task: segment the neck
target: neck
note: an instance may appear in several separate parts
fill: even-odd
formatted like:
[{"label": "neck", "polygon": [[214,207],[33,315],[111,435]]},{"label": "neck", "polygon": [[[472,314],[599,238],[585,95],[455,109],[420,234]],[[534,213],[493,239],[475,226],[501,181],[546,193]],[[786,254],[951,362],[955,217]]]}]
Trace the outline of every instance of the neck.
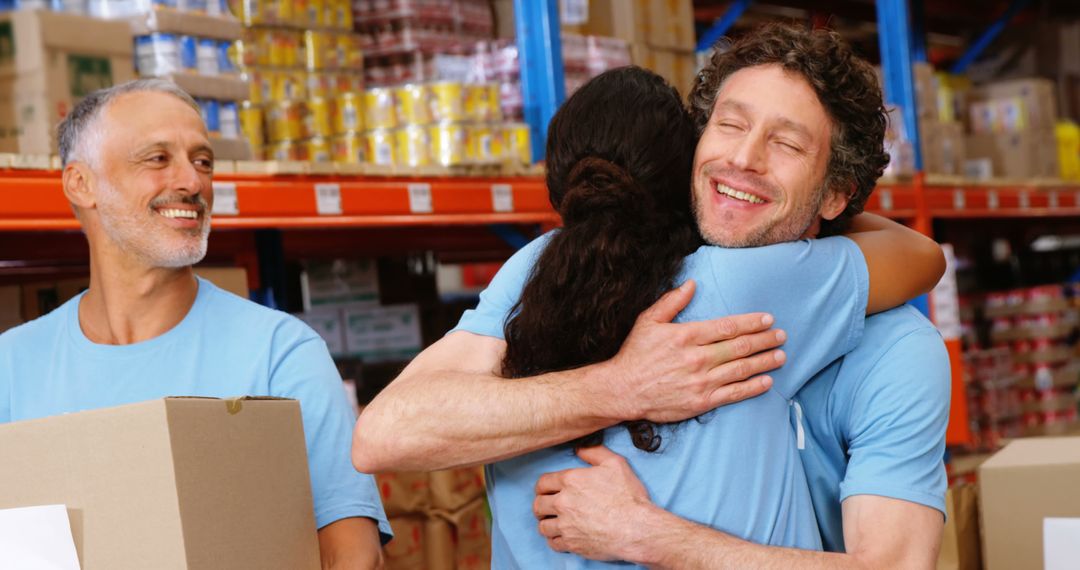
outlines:
[{"label": "neck", "polygon": [[94,343],[116,345],[133,344],[160,336],[180,323],[194,304],[199,287],[191,267],[173,268],[149,267],[128,260],[124,261],[95,253],[92,245],[91,250],[91,285],[79,304],[79,324],[85,336]]}]

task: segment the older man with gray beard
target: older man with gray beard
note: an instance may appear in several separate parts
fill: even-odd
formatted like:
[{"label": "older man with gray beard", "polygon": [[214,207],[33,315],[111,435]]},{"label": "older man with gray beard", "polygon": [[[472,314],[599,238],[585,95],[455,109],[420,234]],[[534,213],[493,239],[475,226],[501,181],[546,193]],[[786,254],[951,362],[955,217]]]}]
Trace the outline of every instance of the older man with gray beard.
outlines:
[{"label": "older man with gray beard", "polygon": [[374,568],[381,564],[380,541],[391,537],[373,478],[354,472],[348,454],[354,417],[323,339],[297,319],[232,295],[195,276],[191,266],[205,256],[210,225],[214,156],[196,102],[171,83],[158,80],[140,80],[93,93],[77,105],[59,127],[64,192],[83,228],[90,250],[90,289],[51,313],[0,335],[0,422],[19,421],[176,395],[216,396],[267,395],[297,399],[301,403],[323,567],[332,568]]}]

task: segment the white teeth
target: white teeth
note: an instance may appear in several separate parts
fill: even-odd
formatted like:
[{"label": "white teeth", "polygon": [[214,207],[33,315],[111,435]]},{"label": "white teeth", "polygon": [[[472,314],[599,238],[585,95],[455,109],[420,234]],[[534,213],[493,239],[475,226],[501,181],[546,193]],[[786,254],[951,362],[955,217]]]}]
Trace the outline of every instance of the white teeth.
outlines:
[{"label": "white teeth", "polygon": [[157,211],[163,216],[169,218],[174,218],[197,219],[198,214],[195,210],[172,209],[164,209]]},{"label": "white teeth", "polygon": [[725,185],[717,183],[716,188],[717,192],[733,198],[755,204],[763,204],[765,201],[757,197],[747,193],[736,190]]}]

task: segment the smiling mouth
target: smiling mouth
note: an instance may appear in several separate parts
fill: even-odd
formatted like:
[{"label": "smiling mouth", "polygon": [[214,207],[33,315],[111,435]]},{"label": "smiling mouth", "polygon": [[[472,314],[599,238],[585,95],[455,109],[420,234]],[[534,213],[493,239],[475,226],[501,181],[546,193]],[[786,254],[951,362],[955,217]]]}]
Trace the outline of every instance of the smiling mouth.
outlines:
[{"label": "smiling mouth", "polygon": [[157,211],[158,214],[164,217],[172,219],[188,219],[193,220],[198,219],[199,215],[198,211],[194,210],[180,209],[162,209]]},{"label": "smiling mouth", "polygon": [[714,183],[714,188],[716,192],[737,200],[753,204],[764,204],[766,201],[754,195],[737,190],[721,183]]}]

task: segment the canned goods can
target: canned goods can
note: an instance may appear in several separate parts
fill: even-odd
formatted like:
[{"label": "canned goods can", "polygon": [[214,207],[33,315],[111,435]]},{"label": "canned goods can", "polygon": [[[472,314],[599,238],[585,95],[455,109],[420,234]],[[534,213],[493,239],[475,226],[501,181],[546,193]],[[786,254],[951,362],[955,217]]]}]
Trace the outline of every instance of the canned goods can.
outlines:
[{"label": "canned goods can", "polygon": [[504,126],[504,157],[511,162],[527,165],[532,163],[532,157],[531,138],[529,126],[523,123],[506,123]]},{"label": "canned goods can", "polygon": [[461,121],[466,120],[464,98],[464,87],[462,83],[458,82],[445,81],[432,84],[431,89],[433,94],[432,109],[432,117],[434,121]]},{"label": "canned goods can", "polygon": [[353,30],[353,12],[351,0],[327,0],[331,7],[333,14],[327,23],[339,29],[348,30]]},{"label": "canned goods can", "polygon": [[234,4],[233,12],[242,22],[246,26],[267,23],[264,11],[264,0],[233,0]]},{"label": "canned goods can", "polygon": [[218,41],[211,39],[199,39],[197,43],[197,69],[200,74],[205,75],[217,75],[220,71],[218,63]]},{"label": "canned goods can", "polygon": [[405,166],[414,167],[429,166],[432,162],[432,143],[429,129],[425,126],[412,125],[394,130],[396,141],[396,164]]},{"label": "canned goods can", "polygon": [[197,99],[202,117],[209,133],[220,133],[220,112],[219,101],[212,99]]},{"label": "canned goods can", "polygon": [[263,23],[272,24],[289,24],[293,22],[293,4],[294,0],[259,0],[262,4]]},{"label": "canned goods can", "polygon": [[267,57],[268,53],[261,45],[256,42],[254,33],[241,39],[234,41],[229,49],[229,56],[235,65],[245,67],[268,65]]},{"label": "canned goods can", "polygon": [[341,68],[356,72],[360,72],[364,69],[363,58],[363,52],[356,36],[350,33],[337,34],[337,48],[339,56],[339,64]]},{"label": "canned goods can", "polygon": [[281,141],[267,146],[267,160],[290,161],[306,160],[306,150],[303,143],[292,141]]},{"label": "canned goods can", "polygon": [[334,133],[333,116],[333,101],[322,98],[308,98],[307,105],[306,123],[308,134],[314,137],[329,137]]},{"label": "canned goods can", "polygon": [[181,66],[184,70],[197,70],[198,66],[198,54],[197,41],[195,37],[186,35],[182,35],[178,37],[178,42]]},{"label": "canned goods can", "polygon": [[431,112],[433,100],[433,94],[429,85],[421,84],[408,84],[396,89],[396,96],[398,107],[398,121],[404,125],[426,125],[433,122]]},{"label": "canned goods can", "polygon": [[365,123],[367,127],[374,129],[381,129],[392,128],[396,126],[396,108],[393,89],[380,87],[366,90],[364,99]]},{"label": "canned goods can", "polygon": [[305,138],[304,127],[304,112],[303,103],[290,101],[272,103],[266,110],[266,123],[270,142],[293,141]]},{"label": "canned goods can", "polygon": [[327,33],[319,31],[307,30],[304,35],[305,64],[308,70],[322,70],[332,66],[331,65],[334,54],[334,45],[331,38]]},{"label": "canned goods can", "polygon": [[366,152],[366,156],[371,163],[381,165],[395,165],[395,143],[393,133],[390,129],[376,129],[365,132]]},{"label": "canned goods can", "polygon": [[332,88],[336,93],[341,94],[351,93],[363,91],[363,78],[360,74],[354,73],[338,73],[333,76],[333,83]]},{"label": "canned goods can", "polygon": [[182,66],[179,42],[176,35],[163,33],[154,33],[136,38],[135,47],[136,66],[139,73],[145,76],[161,76],[180,71]]},{"label": "canned goods can", "polygon": [[220,73],[236,73],[235,57],[235,53],[234,42],[226,40],[217,42],[217,60]]},{"label": "canned goods can", "polygon": [[362,101],[362,97],[357,93],[348,93],[337,98],[336,103],[332,108],[333,116],[333,125],[335,134],[344,134],[353,131],[362,131],[364,127],[364,114]]},{"label": "canned goods can", "polygon": [[327,139],[319,137],[309,139],[305,143],[305,147],[307,156],[306,159],[313,162],[331,162],[331,149],[330,144]]},{"label": "canned goods can", "polygon": [[331,75],[319,72],[308,72],[306,75],[306,89],[309,97],[314,98],[331,98],[335,93],[332,87]]},{"label": "canned goods can", "polygon": [[306,90],[306,82],[307,78],[305,73],[301,71],[277,71],[271,73],[271,91],[270,100],[275,101],[300,100],[305,99],[307,95]]},{"label": "canned goods can", "polygon": [[240,137],[240,132],[238,112],[238,106],[236,102],[232,101],[229,101],[220,103],[219,116],[221,137],[234,139]]},{"label": "canned goods can", "polygon": [[470,151],[468,155],[470,162],[482,164],[500,163],[503,155],[502,132],[497,126],[489,123],[475,123],[468,127],[469,133],[468,138]]},{"label": "canned goods can", "polygon": [[264,129],[263,114],[262,108],[252,101],[242,101],[239,106],[238,113],[240,129],[249,142],[261,145],[265,139]]},{"label": "canned goods can", "polygon": [[326,0],[307,0],[305,26],[319,27],[323,27],[329,24],[326,18]]},{"label": "canned goods can", "polygon": [[[469,120],[473,121],[484,122],[496,120],[495,111],[497,108],[497,84],[469,84],[465,86],[465,113]],[[491,90],[494,85],[495,89],[495,96],[494,101],[491,95]]]},{"label": "canned goods can", "polygon": [[333,137],[332,142],[332,156],[333,162],[351,164],[362,164],[367,162],[366,155],[366,143],[364,137],[358,133],[349,133]]},{"label": "canned goods can", "polygon": [[249,68],[241,73],[240,78],[248,83],[248,100],[254,103],[261,104],[270,100],[271,90],[271,86],[266,72]]},{"label": "canned goods can", "polygon": [[433,153],[435,163],[444,166],[453,166],[465,164],[468,156],[468,135],[464,124],[444,122],[430,126]]}]

